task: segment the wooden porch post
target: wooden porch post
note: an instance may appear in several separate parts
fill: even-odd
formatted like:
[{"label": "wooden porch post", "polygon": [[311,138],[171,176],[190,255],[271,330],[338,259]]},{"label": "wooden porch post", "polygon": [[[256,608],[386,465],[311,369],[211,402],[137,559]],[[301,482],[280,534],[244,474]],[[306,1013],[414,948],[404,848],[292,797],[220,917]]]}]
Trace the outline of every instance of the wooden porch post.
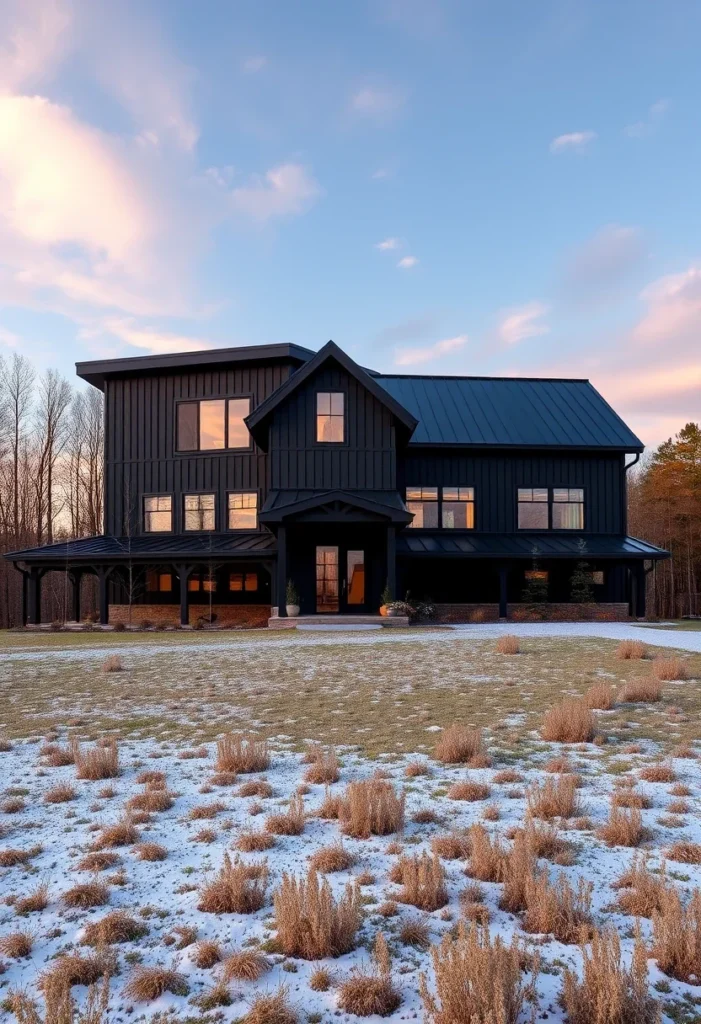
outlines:
[{"label": "wooden porch post", "polygon": [[21,626],[26,627],[28,620],[28,587],[29,571],[20,567],[17,563],[13,563],[15,569],[22,574],[21,617]]},{"label": "wooden porch post", "polygon": [[508,577],[507,575],[508,571],[506,566],[499,566],[499,619],[506,619],[508,616],[508,592],[507,587]]},{"label": "wooden porch post", "polygon": [[80,622],[81,618],[81,590],[82,572],[77,570],[69,574],[72,586],[72,617],[74,622]]},{"label": "wooden porch post", "polygon": [[386,573],[387,585],[393,600],[397,600],[396,587],[396,530],[394,525],[388,525],[387,529],[386,546]]},{"label": "wooden porch post", "polygon": [[103,565],[97,567],[99,596],[99,620],[102,625],[107,625],[109,622],[109,591],[108,589],[109,579],[112,569]]},{"label": "wooden porch post", "polygon": [[36,567],[29,568],[28,589],[28,620],[30,624],[39,625],[41,622],[41,581],[44,571]]},{"label": "wooden porch post", "polygon": [[277,595],[278,617],[287,617],[286,606],[287,559],[287,548],[286,527],[281,525],[278,529],[277,540],[278,555],[277,562]]},{"label": "wooden porch post", "polygon": [[189,625],[189,596],[188,585],[189,577],[192,571],[192,565],[178,564],[175,566],[179,581],[180,603],[180,622],[181,626],[185,626]]}]

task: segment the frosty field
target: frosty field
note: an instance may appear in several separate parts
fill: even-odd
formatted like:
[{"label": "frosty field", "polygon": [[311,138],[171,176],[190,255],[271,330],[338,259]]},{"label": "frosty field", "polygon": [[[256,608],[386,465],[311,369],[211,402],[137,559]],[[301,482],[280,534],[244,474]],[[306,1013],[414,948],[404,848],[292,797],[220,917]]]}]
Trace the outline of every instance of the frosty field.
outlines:
[{"label": "frosty field", "polygon": [[[363,993],[392,992],[384,1020],[471,1024],[436,994],[432,947],[459,948],[475,921],[508,944],[517,936],[522,990],[513,1014],[492,1022],[581,1020],[560,1002],[567,971],[582,975],[580,938],[612,926],[620,937],[623,967],[630,967],[637,936],[646,945],[647,990],[667,1022],[701,1021],[701,898],[692,895],[701,885],[701,654],[695,633],[625,628],[648,647],[645,658],[620,659],[616,629],[569,635],[563,627],[521,627],[517,654],[497,650],[499,629],[478,628],[354,634],[6,634],[0,656],[0,1019],[31,1021],[28,1001],[35,1000],[40,1020],[59,976],[79,1009],[86,1005],[87,983],[109,976],[107,1021],[241,1021],[254,1024],[359,1020],[349,980]],[[302,955],[285,931],[291,903],[282,898],[284,873],[304,880],[314,861],[338,903],[346,892],[348,923],[335,955]],[[595,730],[587,742],[544,740],[540,730],[549,711],[587,693]],[[269,762],[227,769],[225,735],[242,733],[267,741]],[[364,837],[355,801],[373,791],[383,804]],[[335,940],[316,934],[312,898],[296,931],[313,948]],[[655,1008],[643,1000],[632,1017],[589,1016],[597,1024],[653,1020]],[[686,961],[669,957],[668,930],[676,912],[685,951]],[[681,658],[680,676],[656,683],[661,659]],[[103,764],[100,779],[80,778],[91,750]],[[404,798],[403,827],[392,828],[390,804],[398,816]],[[117,746],[118,773],[105,769]],[[105,671],[106,659],[117,656],[119,671]],[[137,981],[153,979],[155,999]]]}]

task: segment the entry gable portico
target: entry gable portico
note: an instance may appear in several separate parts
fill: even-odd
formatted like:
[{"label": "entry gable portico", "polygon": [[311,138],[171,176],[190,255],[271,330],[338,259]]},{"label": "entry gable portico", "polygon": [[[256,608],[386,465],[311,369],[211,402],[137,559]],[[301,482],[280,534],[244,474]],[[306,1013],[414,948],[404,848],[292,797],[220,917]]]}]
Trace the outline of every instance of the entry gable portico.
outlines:
[{"label": "entry gable portico", "polygon": [[270,492],[268,499],[259,516],[259,520],[274,529],[276,525],[293,522],[385,522],[406,525],[414,518],[397,492],[372,491],[355,492],[337,489],[322,491],[305,491],[279,490]]}]

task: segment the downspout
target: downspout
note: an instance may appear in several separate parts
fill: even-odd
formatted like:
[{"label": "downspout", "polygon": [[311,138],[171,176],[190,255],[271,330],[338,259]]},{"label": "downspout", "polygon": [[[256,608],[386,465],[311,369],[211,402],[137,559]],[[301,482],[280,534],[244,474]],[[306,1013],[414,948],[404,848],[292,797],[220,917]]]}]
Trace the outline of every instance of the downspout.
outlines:
[{"label": "downspout", "polygon": [[622,513],[623,535],[627,535],[627,477],[628,471],[638,463],[640,459],[640,453],[637,453],[631,462],[625,464],[624,467],[625,483],[622,498]]}]

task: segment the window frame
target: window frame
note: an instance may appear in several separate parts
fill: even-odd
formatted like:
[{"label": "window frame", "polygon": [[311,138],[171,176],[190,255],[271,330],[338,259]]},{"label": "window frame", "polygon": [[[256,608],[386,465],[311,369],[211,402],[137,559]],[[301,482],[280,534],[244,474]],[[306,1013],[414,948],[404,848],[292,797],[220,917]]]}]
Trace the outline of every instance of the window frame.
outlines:
[{"label": "window frame", "polygon": [[[258,593],[260,589],[260,575],[258,570],[242,570],[230,569],[228,575],[228,593],[242,594],[251,593]],[[241,577],[242,584],[241,588],[235,588],[231,586],[233,576]],[[256,583],[256,587],[248,587],[247,582],[249,577],[255,577]]]},{"label": "window frame", "polygon": [[[413,521],[407,525],[407,529],[438,531],[448,531],[452,534],[459,532],[473,533],[477,530],[476,499],[476,488],[474,484],[448,484],[428,485],[404,486],[404,501],[408,508],[409,502],[424,502],[428,504],[435,504],[437,509],[437,526],[414,526]],[[444,504],[461,504],[472,505],[473,525],[469,526],[448,527],[443,525],[443,510],[444,500],[443,493],[444,489],[467,490],[472,490],[472,499],[466,499],[447,500]],[[436,499],[409,499],[408,490],[436,490]]]},{"label": "window frame", "polygon": [[[147,535],[154,534],[172,534],[174,531],[175,519],[174,496],[173,492],[147,492],[142,494],[142,518],[141,522],[143,534]],[[146,518],[147,512],[145,506],[147,498],[165,498],[170,498],[171,505],[170,512],[170,520],[171,524],[169,530],[148,530],[146,527]]]},{"label": "window frame", "polygon": [[[182,493],[181,509],[182,521],[182,532],[187,533],[200,534],[213,533],[217,531],[218,509],[217,492],[210,489],[188,491]],[[185,502],[187,497],[200,497],[202,496],[212,496],[214,500],[212,510],[206,509],[202,511],[213,511],[214,515],[214,524],[212,528],[194,529],[186,527],[186,513]]]},{"label": "window frame", "polygon": [[[325,387],[314,391],[313,416],[313,430],[314,444],[323,447],[338,448],[349,444],[348,437],[349,433],[348,428],[348,393],[346,389]],[[318,439],[318,395],[327,394],[331,395],[338,394],[343,395],[343,437],[341,441],[326,441]],[[329,416],[336,415],[330,413]]]},{"label": "window frame", "polygon": [[[245,489],[234,489],[226,491],[226,502],[225,511],[227,532],[241,533],[252,532],[258,532],[260,527],[259,518],[261,507],[259,490],[254,488],[249,488]],[[256,501],[255,511],[256,515],[256,524],[254,528],[242,527],[231,527],[229,514],[230,512],[229,499],[231,495],[244,495],[251,494],[255,495]]]},{"label": "window frame", "polygon": [[[239,394],[211,395],[194,398],[179,398],[174,400],[173,431],[173,446],[174,454],[179,457],[191,457],[203,454],[220,454],[251,451],[253,447],[253,436],[248,432],[249,442],[247,446],[229,447],[229,402],[248,399],[249,409],[247,416],[251,414],[254,408],[254,396],[252,392],[245,392]],[[197,448],[185,450],[178,447],[178,426],[179,406],[186,404],[195,404],[197,408],[197,441],[199,446],[201,433],[201,420],[200,403],[210,401],[224,401],[224,447],[218,448]]]},{"label": "window frame", "polygon": [[[583,532],[586,528],[586,487],[581,484],[577,484],[573,486],[563,484],[540,486],[527,486],[523,483],[516,486],[516,528],[519,534],[564,534],[575,534]],[[558,505],[581,505],[581,526],[553,526],[553,507],[556,503],[554,497],[556,490],[581,490],[581,502],[557,502]],[[547,506],[547,526],[519,526],[519,508],[521,504],[543,505]],[[519,490],[546,490],[548,499],[544,502],[519,502]]]}]

